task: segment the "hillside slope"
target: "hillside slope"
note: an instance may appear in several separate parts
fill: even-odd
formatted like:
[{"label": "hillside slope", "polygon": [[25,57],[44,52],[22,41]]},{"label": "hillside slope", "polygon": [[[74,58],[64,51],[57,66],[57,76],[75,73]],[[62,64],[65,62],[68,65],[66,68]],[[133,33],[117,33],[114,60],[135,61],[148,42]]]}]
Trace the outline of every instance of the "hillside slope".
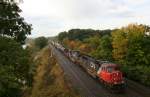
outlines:
[{"label": "hillside slope", "polygon": [[39,52],[37,56],[35,57],[35,61],[38,67],[37,68],[35,78],[34,76],[34,81],[33,86],[30,97],[79,97],[77,93],[73,90],[75,89],[71,89],[71,86],[65,78],[64,74],[62,70],[57,63],[54,57],[51,56],[51,50],[47,47],[45,48]]}]

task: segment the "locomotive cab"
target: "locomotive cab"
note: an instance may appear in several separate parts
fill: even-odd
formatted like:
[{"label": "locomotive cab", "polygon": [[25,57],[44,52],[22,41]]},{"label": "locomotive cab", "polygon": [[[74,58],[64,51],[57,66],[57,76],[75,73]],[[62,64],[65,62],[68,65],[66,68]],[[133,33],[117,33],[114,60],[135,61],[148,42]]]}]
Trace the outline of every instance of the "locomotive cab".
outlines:
[{"label": "locomotive cab", "polygon": [[119,87],[121,86],[121,88],[124,84],[124,80],[122,74],[122,73],[119,69],[119,68],[116,64],[110,63],[103,63],[100,68],[98,72],[98,75],[101,81],[106,84],[110,86],[111,87],[113,87],[118,86],[116,87],[120,86]]}]

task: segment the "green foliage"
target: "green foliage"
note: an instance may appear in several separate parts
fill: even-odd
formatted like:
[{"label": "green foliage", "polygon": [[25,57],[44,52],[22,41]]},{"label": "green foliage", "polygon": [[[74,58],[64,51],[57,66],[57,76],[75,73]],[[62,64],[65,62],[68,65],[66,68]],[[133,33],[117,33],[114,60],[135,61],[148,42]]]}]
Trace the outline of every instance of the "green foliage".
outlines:
[{"label": "green foliage", "polygon": [[24,18],[20,16],[21,9],[20,9],[18,5],[15,1],[16,0],[1,0],[0,3],[0,35],[13,37],[15,40],[23,44],[25,39],[26,39],[26,35],[29,35],[31,32],[31,25],[27,24],[24,20]]},{"label": "green foliage", "polygon": [[89,29],[86,30],[82,29],[84,30],[80,29],[72,29],[68,31],[68,39],[73,40],[81,40],[82,42],[82,40],[90,37],[91,36],[95,35],[97,32],[93,30]]},{"label": "green foliage", "polygon": [[149,45],[148,45],[150,42],[150,36],[146,36],[145,33],[146,30],[145,26],[140,25],[138,26],[134,26],[133,24],[132,28],[133,29],[129,28],[129,32],[128,39],[129,37],[128,47],[127,56],[126,58],[127,64],[132,65],[149,65],[150,61],[149,62],[150,58],[150,53],[149,55],[150,51],[147,49],[149,49]]},{"label": "green foliage", "polygon": [[112,40],[113,50],[113,56],[115,60],[121,64],[122,64],[122,68],[123,70],[126,74],[128,78],[132,79],[148,86],[150,86],[150,77],[149,79],[150,71],[150,49],[149,51],[150,45],[150,36],[145,34],[145,32],[149,31],[148,27],[144,25],[142,25],[132,24],[128,26],[121,29],[119,29],[113,32],[112,34],[113,42]]},{"label": "green foliage", "polygon": [[122,71],[125,72],[126,77],[130,79],[134,80],[143,84],[150,87],[150,67],[148,66],[139,65],[135,66],[123,65],[122,67]]},{"label": "green foliage", "polygon": [[58,40],[61,41],[66,38],[67,34],[67,32],[61,32],[58,36]]},{"label": "green foliage", "polygon": [[[104,35],[104,36],[98,39],[95,38],[94,40],[97,41],[97,45],[95,48],[95,50],[91,52],[91,55],[97,58],[98,59],[108,60],[112,60],[112,52],[111,37],[108,35]],[[91,41],[91,44],[95,44],[96,42],[95,43],[92,39]]]},{"label": "green foliage", "polygon": [[149,53],[150,51],[148,51],[149,45],[148,45],[150,40],[149,36],[146,35],[145,32],[148,31],[147,27],[143,25],[131,24],[126,27],[117,30],[112,33],[112,41],[113,51],[113,55],[114,59],[118,61],[118,62],[122,64],[135,65],[141,64],[142,65],[148,65],[149,63]]},{"label": "green foliage", "polygon": [[21,89],[22,86],[25,85],[29,85],[29,79],[33,78],[32,77],[32,73],[31,75],[30,72],[29,73],[31,63],[29,57],[30,59],[30,56],[27,51],[23,49],[21,45],[12,39],[10,38],[4,37],[0,37],[0,70],[0,97],[20,97]]},{"label": "green foliage", "polygon": [[48,44],[48,39],[44,37],[39,37],[35,39],[35,44],[38,48],[42,49],[44,47]]},{"label": "green foliage", "polygon": [[91,48],[95,49],[93,50],[97,49],[100,44],[100,37],[96,36],[92,37],[91,37],[84,40],[84,42],[89,44]]},{"label": "green foliage", "polygon": [[27,24],[24,20],[24,18],[20,16],[21,9],[20,9],[16,0],[0,0],[0,97],[20,97],[21,95],[23,85],[24,86],[28,86],[32,84],[32,74],[30,71],[30,66],[32,62],[30,59],[30,55],[27,50],[23,49],[21,44],[24,44],[24,40],[25,40],[27,35],[29,35],[31,31],[31,25]]},{"label": "green foliage", "polygon": [[70,40],[78,40],[82,41],[93,36],[97,35],[98,36],[102,36],[107,34],[110,35],[111,30],[100,30],[86,29],[72,29],[67,32],[63,32],[58,35],[58,39],[61,41],[65,39],[66,38]]},{"label": "green foliage", "polygon": [[111,41],[111,37],[107,35],[106,35],[102,37],[100,43],[99,47],[98,48],[99,53],[100,57],[100,58],[104,60],[105,59],[106,60],[110,60],[111,62],[112,58],[112,48]]},{"label": "green foliage", "polygon": [[113,54],[113,58],[121,63],[123,63],[124,60],[123,60],[126,56],[126,55],[128,44],[127,34],[125,30],[124,32],[124,29],[117,29],[119,30],[114,30],[116,31],[112,32],[112,40]]}]

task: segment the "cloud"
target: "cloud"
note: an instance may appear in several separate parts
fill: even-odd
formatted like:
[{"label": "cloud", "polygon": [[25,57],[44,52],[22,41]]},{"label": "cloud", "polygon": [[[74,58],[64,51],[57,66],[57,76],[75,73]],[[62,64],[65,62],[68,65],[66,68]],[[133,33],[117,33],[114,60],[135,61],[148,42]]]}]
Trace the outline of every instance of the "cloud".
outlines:
[{"label": "cloud", "polygon": [[25,18],[28,22],[33,24],[34,32],[32,36],[38,36],[43,35],[52,36],[57,34],[62,31],[71,29],[72,28],[93,28],[97,29],[104,28],[114,28],[114,27],[126,25],[128,23],[137,22],[142,23],[146,23],[150,24],[148,21],[150,20],[150,12],[147,10],[150,9],[150,5],[149,7],[150,1],[148,0],[24,0],[24,3],[20,4],[20,6],[23,11],[21,15],[25,17]]}]

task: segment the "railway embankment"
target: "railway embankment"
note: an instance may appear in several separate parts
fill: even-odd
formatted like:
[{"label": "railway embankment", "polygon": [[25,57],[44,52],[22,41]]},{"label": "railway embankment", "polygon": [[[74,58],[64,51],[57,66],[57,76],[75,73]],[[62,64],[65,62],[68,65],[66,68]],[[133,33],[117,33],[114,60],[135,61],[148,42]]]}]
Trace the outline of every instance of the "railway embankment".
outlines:
[{"label": "railway embankment", "polygon": [[60,66],[58,64],[54,57],[52,56],[51,51],[52,50],[47,47],[45,47],[45,48],[38,52],[38,53],[35,57],[35,64],[37,65],[36,70],[36,74],[35,72],[33,86],[31,90],[29,95],[26,97],[79,97],[77,92],[72,88],[70,83],[66,80],[64,73]]}]

